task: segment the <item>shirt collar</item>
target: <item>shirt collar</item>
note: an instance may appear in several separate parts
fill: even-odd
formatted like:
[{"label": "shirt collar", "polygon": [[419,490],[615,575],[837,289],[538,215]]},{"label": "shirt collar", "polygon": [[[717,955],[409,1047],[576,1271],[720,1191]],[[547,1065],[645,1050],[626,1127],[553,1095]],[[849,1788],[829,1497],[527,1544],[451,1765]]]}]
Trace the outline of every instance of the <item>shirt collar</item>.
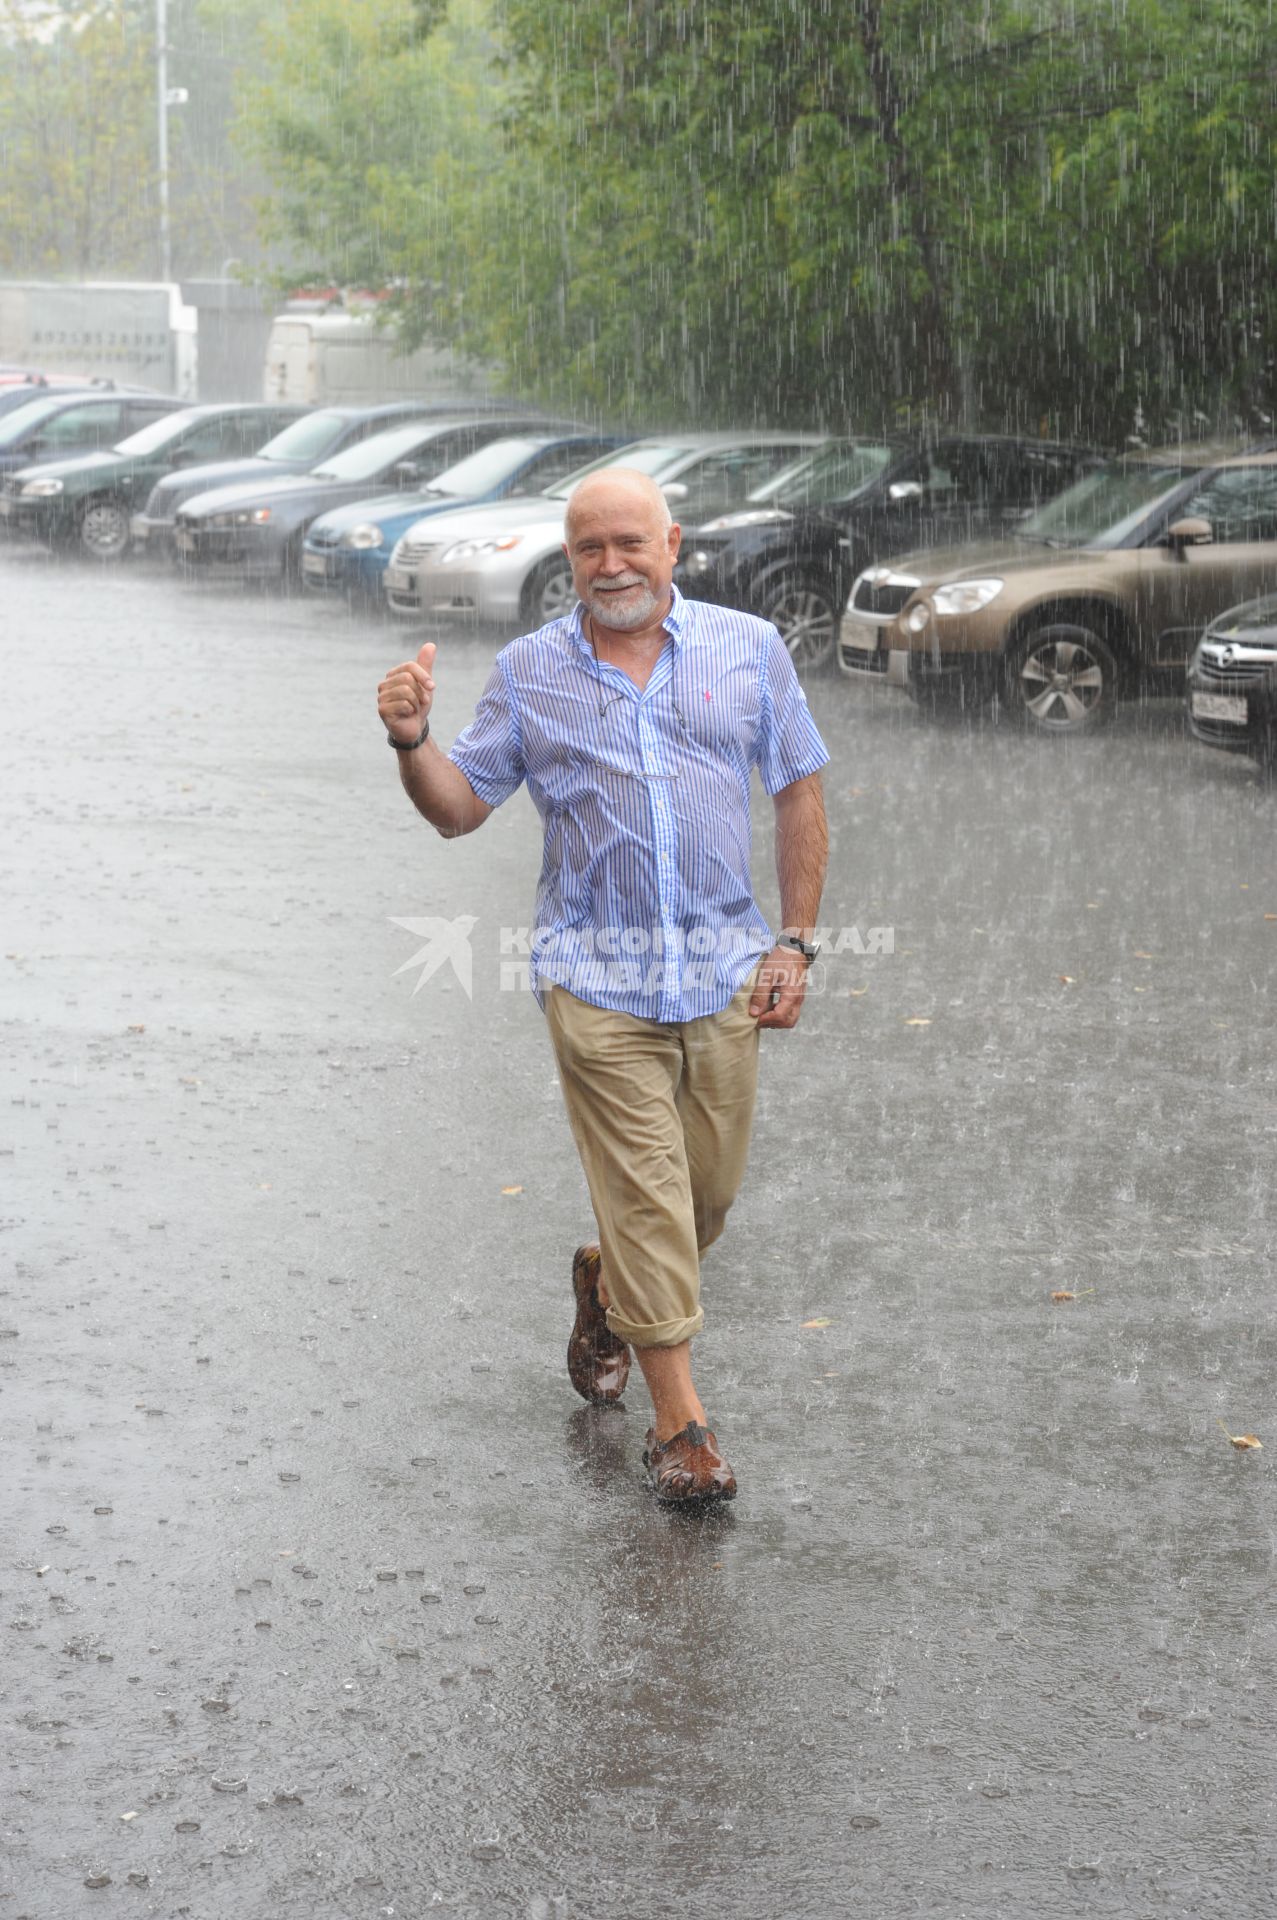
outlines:
[{"label": "shirt collar", "polygon": [[[671,584],[671,606],[663,624],[670,639],[674,655],[678,654],[685,639],[690,634],[692,618],[691,609],[675,584]],[[569,620],[569,631],[577,646],[578,650],[593,657],[593,652],[585,626],[585,607],[579,599]]]}]

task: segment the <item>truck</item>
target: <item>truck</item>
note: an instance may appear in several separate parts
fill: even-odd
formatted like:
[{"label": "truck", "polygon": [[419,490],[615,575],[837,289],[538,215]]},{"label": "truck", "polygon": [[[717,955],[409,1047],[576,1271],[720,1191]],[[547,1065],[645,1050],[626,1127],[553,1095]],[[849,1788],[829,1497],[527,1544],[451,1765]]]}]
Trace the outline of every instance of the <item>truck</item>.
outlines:
[{"label": "truck", "polygon": [[94,282],[90,283],[0,282],[0,359],[46,372],[112,379],[122,386],[145,387],[193,401],[198,397],[196,309],[185,301],[177,283]]},{"label": "truck", "polygon": [[266,401],[311,404],[370,404],[402,397],[462,405],[491,399],[493,391],[491,371],[442,346],[428,343],[407,354],[401,352],[394,328],[379,321],[374,313],[284,311],[275,316],[269,334],[262,396]]}]

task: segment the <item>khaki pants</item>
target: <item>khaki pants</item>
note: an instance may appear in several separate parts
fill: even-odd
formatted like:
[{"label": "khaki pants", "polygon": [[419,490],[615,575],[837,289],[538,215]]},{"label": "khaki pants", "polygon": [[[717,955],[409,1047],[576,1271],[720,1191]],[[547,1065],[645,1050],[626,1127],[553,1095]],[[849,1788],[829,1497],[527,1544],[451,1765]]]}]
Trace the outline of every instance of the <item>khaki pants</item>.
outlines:
[{"label": "khaki pants", "polygon": [[599,1233],[611,1329],[636,1347],[677,1345],[700,1331],[699,1254],[719,1237],[745,1170],[756,1093],[759,1029],[748,1009],[756,968],[725,1009],[716,1015],[681,1023],[660,1023],[594,1007],[557,986],[546,989],[544,1004],[571,1126],[588,1184]]}]

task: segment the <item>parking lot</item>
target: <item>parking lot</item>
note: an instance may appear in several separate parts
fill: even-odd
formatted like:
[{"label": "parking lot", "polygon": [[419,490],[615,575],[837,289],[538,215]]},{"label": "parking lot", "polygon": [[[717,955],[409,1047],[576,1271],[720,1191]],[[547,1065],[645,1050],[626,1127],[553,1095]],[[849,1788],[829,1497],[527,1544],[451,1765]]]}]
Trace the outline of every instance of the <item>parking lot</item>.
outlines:
[{"label": "parking lot", "polygon": [[[934,719],[892,689],[815,676],[808,697],[831,752],[827,961],[796,1033],[768,1035],[750,1176],[707,1274],[697,1380],[742,1484],[733,1511],[696,1522],[655,1510],[641,1488],[643,1413],[585,1410],[565,1380],[569,1260],[590,1219],[538,1010],[514,979],[541,853],[537,817],[522,794],[467,840],[440,842],[404,801],[375,711],[377,678],[426,636],[383,617],[18,549],[0,551],[4,912],[0,1407],[6,1467],[0,1915],[539,1917],[740,1920],[1112,1914],[1255,1920],[1270,1910],[1273,1869],[1272,1310],[1277,799],[1248,763],[1188,742],[1178,698],[1128,703],[1103,733],[1049,741],[995,720]],[[438,732],[465,723],[499,638],[438,628]],[[465,917],[471,977],[413,962],[440,922]],[[754,846],[758,895],[775,912],[768,814],[760,795]]]}]

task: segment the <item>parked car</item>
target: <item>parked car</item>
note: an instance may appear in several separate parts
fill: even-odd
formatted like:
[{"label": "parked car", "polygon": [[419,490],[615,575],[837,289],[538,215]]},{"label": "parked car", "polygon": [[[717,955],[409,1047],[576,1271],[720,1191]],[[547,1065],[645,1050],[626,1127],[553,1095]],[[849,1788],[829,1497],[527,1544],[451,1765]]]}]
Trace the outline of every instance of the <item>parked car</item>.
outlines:
[{"label": "parked car", "polygon": [[873,565],[855,580],[840,628],[839,659],[844,672],[900,684],[928,703],[953,704],[997,698],[1034,730],[1053,734],[1075,733],[1104,723],[1122,691],[1182,689],[1184,671],[1203,626],[1240,600],[1277,588],[1277,451],[1178,447],[1111,462],[1085,476],[1026,521],[1012,541],[920,553]]},{"label": "parked car", "polygon": [[1270,776],[1277,773],[1277,597],[1263,597],[1231,609],[1211,623],[1194,652],[1187,678],[1187,712],[1190,731],[1197,740],[1214,747],[1252,755]]},{"label": "parked car", "polygon": [[651,475],[665,492],[675,516],[706,517],[715,509],[744,501],[755,486],[804,451],[820,444],[823,436],[807,433],[748,432],[672,435],[632,441],[584,467],[534,500],[508,501],[432,517],[409,529],[395,547],[386,575],[387,600],[393,611],[408,616],[447,614],[500,623],[521,622],[531,628],[558,617],[576,603],[570,568],[562,551],[564,511],[573,488],[589,474],[611,466],[633,467]]},{"label": "parked car", "polygon": [[929,442],[918,436],[902,442],[873,437],[833,439],[762,484],[742,507],[685,529],[676,579],[685,594],[756,612],[777,626],[798,668],[816,668],[832,657],[837,623],[851,583],[870,561],[919,547],[1005,533],[1029,512],[1058,493],[1101,458],[1093,451],[1047,441],[982,435],[951,435]]},{"label": "parked car", "polygon": [[472,453],[437,475],[428,489],[408,496],[364,500],[322,515],[312,523],[303,548],[302,577],[306,587],[321,591],[381,596],[390,555],[398,539],[416,521],[469,503],[535,494],[599,455],[624,443],[618,435],[545,433],[500,439]]},{"label": "parked car", "polygon": [[336,454],[308,472],[200,494],[181,507],[176,515],[175,542],[179,558],[189,567],[230,569],[245,577],[299,577],[303,542],[310,523],[322,513],[362,498],[377,489],[418,489],[467,452],[511,432],[513,423],[496,415],[477,418],[409,421]]},{"label": "parked car", "polygon": [[0,417],[10,414],[38,399],[53,398],[66,398],[85,393],[122,392],[140,392],[144,390],[117,387],[115,382],[58,375],[7,378],[0,374]]},{"label": "parked car", "polygon": [[182,407],[181,401],[158,395],[118,391],[40,394],[0,418],[0,476],[42,461],[115,446],[125,438]]},{"label": "parked car", "polygon": [[443,410],[427,404],[401,401],[373,406],[332,407],[304,412],[250,458],[199,465],[168,476],[154,487],[142,511],[133,517],[131,529],[134,541],[150,552],[172,555],[176,513],[187,500],[216,488],[272,480],[284,475],[309,472],[343,449],[408,421],[436,417]]},{"label": "parked car", "polygon": [[155,483],[171,470],[183,470],[218,453],[229,457],[249,453],[279,432],[301,409],[256,403],[188,408],[161,418],[120,442],[113,450],[90,453],[20,469],[6,477],[0,503],[12,530],[53,543],[74,540],[90,557],[106,561],[121,559],[131,546],[130,511],[136,499],[146,497]]}]

